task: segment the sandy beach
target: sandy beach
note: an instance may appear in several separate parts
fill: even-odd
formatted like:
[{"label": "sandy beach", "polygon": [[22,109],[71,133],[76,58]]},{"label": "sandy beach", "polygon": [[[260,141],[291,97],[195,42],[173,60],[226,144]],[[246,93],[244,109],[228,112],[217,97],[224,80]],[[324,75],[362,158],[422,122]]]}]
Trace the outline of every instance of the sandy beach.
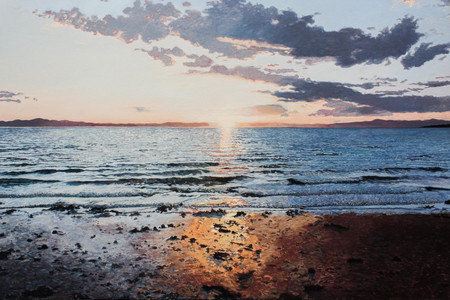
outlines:
[{"label": "sandy beach", "polygon": [[189,299],[193,298],[212,299],[326,299],[337,298],[378,299],[394,298],[411,299],[444,299],[450,297],[450,218],[449,213],[388,215],[382,214],[366,214],[314,215],[298,210],[253,211],[240,209],[195,209],[182,206],[115,210],[101,207],[88,208],[59,204],[49,208],[2,210],[0,237],[0,293],[3,299],[28,299],[37,298],[60,299],[150,298]]}]

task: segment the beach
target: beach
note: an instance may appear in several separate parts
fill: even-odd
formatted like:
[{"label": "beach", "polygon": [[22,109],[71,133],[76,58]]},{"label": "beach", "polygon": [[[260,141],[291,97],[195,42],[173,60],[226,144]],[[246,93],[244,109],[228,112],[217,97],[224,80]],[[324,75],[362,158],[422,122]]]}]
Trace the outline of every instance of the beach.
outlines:
[{"label": "beach", "polygon": [[280,128],[123,128],[22,128],[0,129],[4,142],[0,147],[0,294],[2,299],[194,299],[322,299],[449,298],[450,216],[448,212],[450,164],[446,129],[344,129]]},{"label": "beach", "polygon": [[57,204],[47,209],[1,210],[0,255],[0,293],[3,299],[26,299],[39,298],[56,299],[143,298],[186,299],[198,298],[209,299],[300,299],[363,298],[442,299],[450,297],[450,241],[447,236],[450,231],[450,215],[444,211],[432,214],[362,214],[314,215],[297,209],[262,211],[238,208],[201,209],[181,206],[161,206],[155,209],[108,209],[104,207],[85,208],[81,206]]}]

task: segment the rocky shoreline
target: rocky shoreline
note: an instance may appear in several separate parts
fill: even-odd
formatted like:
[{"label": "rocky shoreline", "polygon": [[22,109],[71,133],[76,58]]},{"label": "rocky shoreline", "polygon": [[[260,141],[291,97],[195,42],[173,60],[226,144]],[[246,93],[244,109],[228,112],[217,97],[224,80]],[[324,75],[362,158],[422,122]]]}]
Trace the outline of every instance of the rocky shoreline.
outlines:
[{"label": "rocky shoreline", "polygon": [[401,215],[365,214],[313,215],[299,210],[254,212],[240,209],[208,209],[198,210],[172,205],[149,209],[114,210],[103,207],[84,209],[80,206],[59,204],[47,209],[2,210],[0,217],[0,294],[2,299],[91,299],[120,298],[143,299],[150,298],[189,299],[193,298],[212,299],[262,299],[403,298],[442,299],[450,297],[450,213]]}]

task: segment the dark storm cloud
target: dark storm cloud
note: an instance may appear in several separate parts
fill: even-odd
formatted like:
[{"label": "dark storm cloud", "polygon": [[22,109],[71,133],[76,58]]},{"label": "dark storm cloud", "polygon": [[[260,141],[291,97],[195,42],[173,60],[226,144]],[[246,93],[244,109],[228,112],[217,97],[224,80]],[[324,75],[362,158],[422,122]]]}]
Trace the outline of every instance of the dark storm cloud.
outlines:
[{"label": "dark storm cloud", "polygon": [[[102,19],[84,16],[76,7],[70,11],[46,12],[46,16],[51,16],[61,23],[68,24],[85,31],[119,37],[129,43],[139,38],[146,42],[163,38],[171,32],[175,32],[183,38],[229,57],[240,58],[249,57],[261,51],[275,51],[284,53],[291,49],[290,54],[296,57],[334,58],[339,66],[347,67],[362,63],[380,63],[389,58],[397,58],[405,54],[422,35],[418,33],[416,20],[406,17],[393,27],[385,29],[375,37],[357,28],[345,28],[338,31],[327,31],[318,26],[313,26],[315,18],[311,15],[300,17],[292,11],[279,11],[274,7],[267,8],[262,5],[254,5],[243,0],[225,0],[218,2],[214,2],[203,12],[188,9],[183,16],[171,3],[163,4],[154,4],[148,0],[143,3],[136,1],[133,6],[124,9],[124,16],[115,17],[108,15]],[[253,46],[245,47],[234,45],[232,41],[219,39],[226,38],[237,40],[250,40],[284,47],[283,49],[277,48]]]},{"label": "dark storm cloud", "polygon": [[312,102],[320,100],[336,100],[345,101],[354,105],[339,111],[342,113],[365,115],[378,114],[387,112],[394,113],[419,112],[421,113],[428,112],[445,112],[450,110],[450,97],[418,96],[387,96],[376,94],[364,94],[347,87],[343,84],[331,82],[317,82],[302,80],[298,80],[292,83],[293,91],[285,92],[275,92],[274,95],[286,102]]},{"label": "dark storm cloud", "polygon": [[401,62],[405,69],[408,69],[414,67],[418,67],[422,66],[426,62],[432,60],[436,56],[442,54],[449,54],[450,43],[431,46],[431,43],[423,43],[418,47],[416,48],[414,53],[409,53],[403,58]]},{"label": "dark storm cloud", "polygon": [[107,36],[114,36],[119,37],[128,43],[140,38],[145,42],[149,42],[153,40],[161,39],[169,34],[170,30],[166,23],[171,18],[179,16],[179,11],[174,7],[172,3],[162,4],[154,4],[147,0],[142,6],[140,1],[135,1],[133,7],[128,7],[123,10],[124,16],[120,16],[116,18],[110,15],[106,15],[102,20],[96,17],[88,17],[84,15],[76,8],[69,11],[63,10],[59,12],[46,12],[46,16],[52,16],[56,21],[73,26],[84,31],[101,34]]}]

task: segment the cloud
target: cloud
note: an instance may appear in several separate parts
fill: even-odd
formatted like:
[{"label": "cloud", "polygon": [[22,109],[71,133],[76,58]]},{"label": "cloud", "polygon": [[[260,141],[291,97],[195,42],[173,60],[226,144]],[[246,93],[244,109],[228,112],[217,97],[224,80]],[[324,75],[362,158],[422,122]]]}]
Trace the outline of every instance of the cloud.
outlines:
[{"label": "cloud", "polygon": [[172,49],[153,47],[152,50],[140,49],[135,49],[146,53],[154,59],[156,60],[160,60],[167,66],[173,65],[175,62],[170,55],[176,56],[180,57],[185,55],[184,51],[180,48],[179,47],[175,47]]},{"label": "cloud", "polygon": [[145,107],[135,107],[133,108],[137,111],[135,112],[150,112],[150,110],[149,110]]},{"label": "cloud", "polygon": [[0,99],[0,102],[10,102],[21,103],[21,100],[17,99],[11,99],[5,98],[7,99]]},{"label": "cloud", "polygon": [[[24,94],[22,93],[16,93],[8,91],[2,90],[4,91],[0,91],[0,102],[7,102],[20,103],[23,101],[19,98]],[[28,97],[22,97],[23,98],[28,99]]]},{"label": "cloud", "polygon": [[44,16],[54,17],[55,21],[65,24],[73,26],[84,31],[107,36],[114,36],[119,38],[128,43],[132,42],[140,38],[143,42],[148,42],[166,37],[171,32],[167,24],[171,18],[178,17],[180,13],[170,2],[166,4],[154,4],[147,0],[142,6],[140,1],[135,1],[133,7],[128,7],[123,10],[124,16],[114,17],[108,14],[102,19],[95,17],[88,17],[82,14],[77,7],[69,11],[65,10],[58,12],[47,11]]},{"label": "cloud", "polygon": [[212,59],[204,55],[199,56],[194,54],[186,56],[189,58],[194,59],[194,61],[185,63],[183,64],[189,67],[197,67],[204,68],[209,67],[212,65],[213,61]]},{"label": "cloud", "polygon": [[411,7],[415,4],[415,0],[394,0],[394,2],[400,2],[409,6],[410,7]]},{"label": "cloud", "polygon": [[284,107],[282,105],[276,104],[272,104],[268,105],[257,105],[245,108],[242,113],[246,115],[256,116],[271,115],[288,116],[288,110]]},{"label": "cloud", "polygon": [[347,117],[351,116],[372,115],[391,115],[392,113],[385,111],[375,109],[369,106],[358,106],[353,103],[345,101],[337,100],[327,100],[326,104],[323,105],[332,109],[320,109],[315,113],[310,116],[323,116],[327,117],[331,116],[336,117]]},{"label": "cloud", "polygon": [[450,81],[448,80],[444,81],[431,81],[424,83],[417,83],[418,85],[422,85],[428,87],[428,88],[441,87],[450,85]]},{"label": "cloud", "polygon": [[[419,91],[423,89],[414,90],[412,89],[407,90],[391,91],[375,93],[362,93],[351,88],[352,87],[360,87],[366,89],[370,89],[374,86],[380,85],[376,83],[352,84],[332,82],[318,82],[309,80],[299,79],[298,76],[286,76],[274,74],[267,74],[255,67],[245,67],[239,66],[230,69],[222,65],[213,65],[207,73],[214,73],[233,76],[237,76],[245,79],[269,82],[285,87],[291,87],[290,91],[265,92],[277,97],[280,101],[287,102],[313,102],[321,100],[346,102],[347,104],[334,109],[334,113],[338,114],[341,116],[372,115],[411,112],[443,112],[450,111],[450,97],[418,96],[403,95],[411,91]],[[392,78],[377,78],[384,82],[391,83],[398,79]],[[322,115],[326,111],[321,111]],[[201,72],[190,71],[196,73]]]},{"label": "cloud", "polygon": [[[238,77],[250,80],[258,81],[262,81],[274,83],[283,86],[287,85],[294,81],[298,79],[298,75],[291,76],[287,76],[276,74],[268,74],[263,72],[258,68],[252,66],[246,67],[241,66],[237,66],[233,68],[228,68],[223,65],[213,65],[208,72],[203,72],[203,74],[206,73],[220,74]],[[196,71],[191,70],[190,73],[201,73]]]},{"label": "cloud", "polygon": [[339,111],[343,114],[347,113],[350,115],[358,114],[363,115],[383,114],[387,112],[394,113],[417,112],[421,113],[428,112],[445,112],[450,110],[450,97],[418,96],[387,96],[376,94],[364,94],[347,87],[344,84],[332,82],[318,82],[303,80],[298,80],[292,83],[293,90],[286,92],[275,92],[274,95],[286,102],[297,102],[301,101],[308,102],[314,102],[320,100],[336,100],[345,101],[353,104],[353,107],[345,107]]},{"label": "cloud", "polygon": [[352,28],[345,28],[339,31],[325,31],[322,27],[312,26],[314,22],[313,16],[298,17],[296,13],[289,11],[280,12],[274,7],[265,8],[261,5],[255,5],[239,0],[225,0],[216,3],[205,11],[205,15],[194,11],[174,21],[171,25],[184,38],[212,50],[220,52],[232,57],[245,55],[235,48],[226,47],[223,42],[217,41],[217,37],[222,37],[243,40],[252,40],[287,47],[292,49],[290,54],[299,57],[334,57],[339,65],[346,67],[361,63],[380,63],[387,58],[392,57],[397,58],[406,53],[412,45],[416,43],[422,35],[416,31],[417,27],[416,20],[406,16],[401,22],[390,29],[386,28],[376,38],[366,34],[360,29]]},{"label": "cloud", "polygon": [[409,53],[403,58],[401,62],[405,69],[409,69],[413,67],[418,67],[422,66],[426,62],[432,60],[436,56],[442,54],[449,54],[450,43],[444,44],[435,45],[430,47],[431,43],[423,43],[418,47],[416,48],[414,53]]},{"label": "cloud", "polygon": [[393,27],[384,29],[375,37],[357,28],[345,28],[338,31],[327,31],[318,26],[313,26],[315,18],[311,15],[300,17],[292,11],[279,11],[274,7],[265,7],[259,4],[255,5],[243,0],[223,0],[212,3],[204,12],[188,10],[182,15],[170,2],[166,4],[154,4],[150,1],[145,1],[143,6],[140,1],[135,1],[133,6],[124,9],[124,16],[115,17],[108,15],[102,19],[84,16],[76,7],[70,11],[46,12],[46,16],[53,17],[57,21],[88,32],[121,38],[128,43],[140,38],[144,43],[163,38],[172,33],[212,51],[234,58],[244,58],[252,56],[261,51],[288,53],[298,58],[310,57],[314,58],[335,59],[337,65],[347,67],[363,63],[380,63],[389,58],[397,58],[405,54],[418,40],[423,34],[417,32],[417,21],[407,16]]}]

